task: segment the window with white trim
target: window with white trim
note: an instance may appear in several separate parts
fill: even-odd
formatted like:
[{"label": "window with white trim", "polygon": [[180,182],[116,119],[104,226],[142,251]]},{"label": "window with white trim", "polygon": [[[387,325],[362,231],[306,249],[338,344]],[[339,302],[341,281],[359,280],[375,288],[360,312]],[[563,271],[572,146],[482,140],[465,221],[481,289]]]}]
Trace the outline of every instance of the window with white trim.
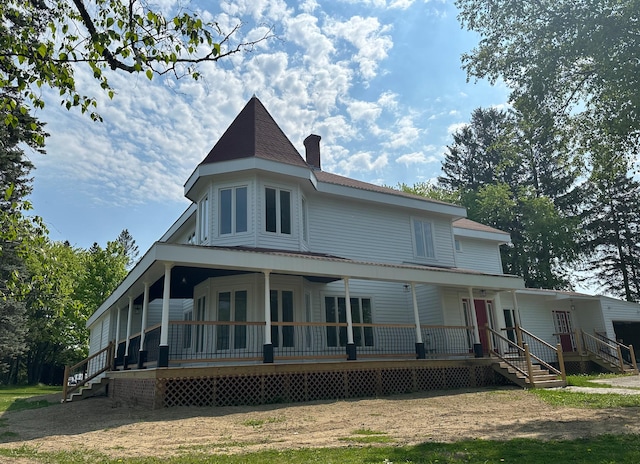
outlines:
[{"label": "window with white trim", "polygon": [[435,258],[435,249],[433,239],[433,224],[429,221],[416,219],[412,219],[414,246],[414,255],[419,258]]},{"label": "window with white trim", "polygon": [[[271,323],[293,322],[294,305],[293,298],[293,292],[286,290],[270,290]],[[273,347],[294,347],[294,327],[291,325],[279,325],[271,325],[271,335]]]},{"label": "window with white trim", "polygon": [[240,187],[224,188],[219,190],[219,234],[223,235],[247,232],[248,228],[248,189],[245,185]]},{"label": "window with white trim", "polygon": [[265,187],[265,231],[274,233],[291,235],[291,191],[268,187]]},{"label": "window with white trim", "polygon": [[[345,297],[325,296],[325,315],[327,323],[346,323],[346,301]],[[372,307],[370,298],[358,298],[350,297],[352,321],[353,324],[372,324]],[[347,328],[344,326],[329,326],[326,328],[327,334],[327,346],[331,347],[346,346],[347,342]],[[373,327],[353,326],[354,345],[358,346],[374,346]]]},{"label": "window with white trim", "polygon": [[208,240],[209,232],[209,219],[210,215],[209,210],[209,199],[207,194],[200,202],[198,206],[199,232],[199,239],[200,243],[206,242]]},{"label": "window with white trim", "polygon": [[302,198],[302,237],[304,242],[308,242],[308,222],[307,224],[308,218],[307,203],[305,198],[303,196]]},{"label": "window with white trim", "polygon": [[[219,292],[217,301],[218,307],[218,316],[217,318],[219,322],[247,322],[247,290],[241,290],[239,291],[233,291]],[[220,351],[232,349],[247,349],[247,325],[233,324],[235,325],[216,325],[216,350]]]}]

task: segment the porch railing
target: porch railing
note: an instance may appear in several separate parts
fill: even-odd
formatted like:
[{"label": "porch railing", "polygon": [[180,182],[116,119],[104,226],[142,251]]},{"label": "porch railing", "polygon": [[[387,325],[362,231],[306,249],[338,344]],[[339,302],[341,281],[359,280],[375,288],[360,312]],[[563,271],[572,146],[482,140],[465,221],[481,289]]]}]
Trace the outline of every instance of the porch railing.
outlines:
[{"label": "porch railing", "polygon": [[[263,359],[265,322],[195,321],[171,321],[169,327],[169,362],[174,364],[245,361],[259,361]],[[274,359],[344,359],[346,355],[347,323],[301,322],[271,322],[271,331]],[[353,337],[358,357],[367,358],[402,357],[416,357],[416,330],[414,324],[375,324],[353,323]],[[472,357],[472,327],[423,325],[421,331],[427,357]]]},{"label": "porch railing", "polygon": [[[496,357],[527,378],[531,386],[535,387],[534,365],[538,365],[566,381],[566,372],[560,346],[555,347],[518,326],[515,327],[517,338],[517,343],[488,327],[486,327],[490,348],[490,354]],[[557,367],[548,362],[551,358],[556,360]]]},{"label": "porch railing", "polygon": [[63,402],[67,402],[70,396],[104,372],[110,370],[113,366],[115,346],[111,341],[108,346],[89,357],[72,366],[65,366],[64,380],[63,385]]},{"label": "porch railing", "polygon": [[632,345],[627,346],[609,338],[602,334],[592,335],[581,330],[581,337],[585,351],[589,354],[601,359],[612,365],[617,367],[622,374],[631,370],[637,373],[638,369],[634,350]]}]

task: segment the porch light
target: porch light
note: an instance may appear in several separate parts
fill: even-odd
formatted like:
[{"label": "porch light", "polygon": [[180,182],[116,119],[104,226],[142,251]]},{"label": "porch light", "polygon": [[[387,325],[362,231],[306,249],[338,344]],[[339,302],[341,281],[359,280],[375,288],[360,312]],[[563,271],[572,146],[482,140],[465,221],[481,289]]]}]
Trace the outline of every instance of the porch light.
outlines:
[{"label": "porch light", "polygon": [[403,289],[405,293],[409,293],[410,291],[410,285],[408,284],[404,284],[403,287]]}]

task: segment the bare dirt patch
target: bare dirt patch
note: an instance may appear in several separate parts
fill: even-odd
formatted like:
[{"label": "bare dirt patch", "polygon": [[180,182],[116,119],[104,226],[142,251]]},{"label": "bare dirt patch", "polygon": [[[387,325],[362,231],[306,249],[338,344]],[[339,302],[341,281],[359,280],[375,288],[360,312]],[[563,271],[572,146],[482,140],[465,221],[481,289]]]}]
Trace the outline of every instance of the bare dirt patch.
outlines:
[{"label": "bare dirt patch", "polygon": [[397,445],[417,444],[427,441],[449,442],[467,439],[505,440],[518,437],[525,437],[545,440],[587,437],[603,434],[640,433],[637,408],[602,410],[564,408],[549,406],[532,393],[514,388],[442,391],[381,398],[243,407],[204,408],[171,408],[152,411],[116,404],[107,398],[97,398],[39,409],[4,413],[0,418],[4,426],[0,447],[31,446],[43,451],[78,450],[94,450],[114,458],[140,456],[171,456],[187,452],[230,453],[271,449],[348,446],[354,444],[344,439],[354,436],[354,431],[365,429],[384,433]]}]

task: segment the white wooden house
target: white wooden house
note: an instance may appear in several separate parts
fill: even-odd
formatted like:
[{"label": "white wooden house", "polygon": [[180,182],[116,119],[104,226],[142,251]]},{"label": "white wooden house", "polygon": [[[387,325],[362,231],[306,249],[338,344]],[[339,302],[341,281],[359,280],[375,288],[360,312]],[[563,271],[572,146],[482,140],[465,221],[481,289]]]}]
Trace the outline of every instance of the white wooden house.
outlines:
[{"label": "white wooden house", "polygon": [[[143,257],[87,323],[91,333],[90,352],[95,362],[115,362],[106,371],[111,396],[157,406],[180,404],[228,404],[359,396],[412,390],[493,384],[500,379],[495,357],[518,351],[515,324],[533,327],[553,346],[560,341],[552,316],[563,307],[546,304],[553,295],[525,289],[521,277],[503,274],[499,246],[510,241],[508,234],[465,218],[465,208],[327,173],[321,169],[320,137],[312,134],[304,140],[306,152],[303,159],[259,100],[253,97],[187,180],[183,191],[192,204]],[[609,328],[586,309],[579,314],[586,330]],[[540,354],[541,359],[558,366],[557,354]],[[576,297],[568,312],[590,298]]]}]

